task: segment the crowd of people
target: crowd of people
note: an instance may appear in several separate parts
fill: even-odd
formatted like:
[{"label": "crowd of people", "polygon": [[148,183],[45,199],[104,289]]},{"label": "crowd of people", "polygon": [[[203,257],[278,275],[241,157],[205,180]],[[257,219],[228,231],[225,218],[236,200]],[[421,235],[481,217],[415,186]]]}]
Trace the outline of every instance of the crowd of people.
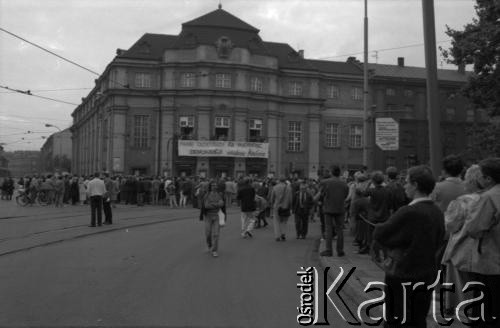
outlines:
[{"label": "crowd of people", "polygon": [[[254,229],[268,226],[268,220],[272,220],[274,237],[277,242],[285,242],[289,236],[288,220],[294,216],[295,239],[305,239],[309,232],[309,223],[319,219],[324,246],[320,256],[333,257],[333,241],[336,237],[336,256],[346,256],[344,249],[344,229],[347,225],[360,254],[368,254],[385,269],[387,287],[394,296],[387,305],[387,317],[392,318],[408,313],[417,327],[424,327],[431,300],[429,292],[419,293],[413,305],[404,307],[402,299],[404,282],[431,284],[440,268],[444,274],[445,281],[454,284],[457,292],[448,294],[445,301],[445,312],[450,313],[465,297],[462,290],[468,281],[483,282],[492,292],[488,296],[492,300],[486,307],[486,318],[500,317],[500,224],[500,158],[486,159],[467,168],[460,157],[453,155],[444,158],[441,178],[436,181],[434,173],[426,166],[415,166],[402,173],[394,167],[388,167],[385,172],[360,170],[351,175],[341,173],[340,167],[333,166],[317,179],[281,178],[256,179],[251,177],[210,179],[198,177],[184,177],[103,176],[97,174],[93,177],[63,175],[42,177],[35,176],[22,178],[16,183],[34,196],[39,190],[45,191],[54,205],[90,203],[92,209],[91,226],[102,225],[101,211],[105,216],[104,224],[112,224],[112,208],[118,203],[142,206],[148,204],[176,208],[192,207],[200,209],[199,219],[205,223],[205,239],[208,249],[214,257],[218,257],[219,235],[228,208],[237,204],[241,213],[241,238],[254,238]],[[15,183],[10,179],[2,182],[2,191],[11,195]],[[481,307],[471,307],[472,313],[477,316]],[[385,326],[400,326],[387,322]]]}]

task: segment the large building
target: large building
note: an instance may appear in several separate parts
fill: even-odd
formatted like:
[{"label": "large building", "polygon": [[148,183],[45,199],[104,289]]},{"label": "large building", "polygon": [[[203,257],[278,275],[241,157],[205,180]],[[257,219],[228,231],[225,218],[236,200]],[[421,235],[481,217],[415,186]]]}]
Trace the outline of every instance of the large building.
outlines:
[{"label": "large building", "polygon": [[[179,35],[145,34],[127,50],[118,49],[116,56],[108,65],[93,89],[73,113],[73,173],[87,174],[100,170],[121,174],[134,174],[236,176],[244,174],[267,175],[281,175],[295,172],[303,176],[315,177],[321,168],[334,164],[353,170],[362,167],[363,141],[363,77],[362,64],[353,59],[343,62],[307,60],[302,50],[296,51],[287,44],[261,40],[257,29],[220,8],[183,24]],[[398,111],[383,113],[402,120],[426,120],[421,111],[425,80],[389,74],[391,66],[375,65],[371,69],[370,86],[371,120],[388,107],[390,98],[384,96],[390,86],[406,94],[406,83],[415,94],[403,117]],[[370,142],[371,167],[386,166],[394,156],[393,162],[401,165],[406,152],[393,155],[380,154]],[[465,79],[462,75],[450,83],[450,89],[459,88]],[[456,108],[458,117],[462,117],[461,108]],[[404,74],[411,74],[411,70],[405,67]],[[411,122],[404,126],[414,127]],[[373,128],[367,133],[374,134]]]},{"label": "large building", "polygon": [[47,138],[40,151],[40,163],[42,172],[52,172],[57,171],[62,172],[71,170],[72,148],[73,144],[72,139],[72,134],[69,128],[68,128],[61,131],[54,133]]}]

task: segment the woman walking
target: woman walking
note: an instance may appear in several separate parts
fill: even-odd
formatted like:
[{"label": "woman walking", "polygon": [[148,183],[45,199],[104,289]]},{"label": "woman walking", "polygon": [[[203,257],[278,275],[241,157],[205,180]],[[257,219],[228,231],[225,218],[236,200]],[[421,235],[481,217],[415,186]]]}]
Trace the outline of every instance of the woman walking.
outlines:
[{"label": "woman walking", "polygon": [[213,180],[209,185],[208,192],[204,195],[201,208],[200,217],[205,223],[205,236],[207,244],[208,250],[212,252],[213,257],[218,257],[218,243],[220,227],[219,222],[219,211],[221,210],[225,213],[225,206],[223,197],[217,190],[217,183]]}]

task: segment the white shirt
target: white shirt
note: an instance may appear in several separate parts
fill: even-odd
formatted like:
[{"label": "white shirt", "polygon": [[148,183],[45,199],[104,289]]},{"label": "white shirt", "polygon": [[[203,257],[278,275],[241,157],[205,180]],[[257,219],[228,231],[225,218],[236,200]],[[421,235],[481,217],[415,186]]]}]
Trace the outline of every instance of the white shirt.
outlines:
[{"label": "white shirt", "polygon": [[98,178],[94,178],[88,183],[87,188],[87,192],[89,196],[103,196],[106,192],[106,188],[103,180],[102,180]]},{"label": "white shirt", "polygon": [[419,197],[421,198],[416,198],[412,200],[409,204],[409,206],[413,205],[420,202],[427,201],[431,201],[433,200],[429,197]]}]

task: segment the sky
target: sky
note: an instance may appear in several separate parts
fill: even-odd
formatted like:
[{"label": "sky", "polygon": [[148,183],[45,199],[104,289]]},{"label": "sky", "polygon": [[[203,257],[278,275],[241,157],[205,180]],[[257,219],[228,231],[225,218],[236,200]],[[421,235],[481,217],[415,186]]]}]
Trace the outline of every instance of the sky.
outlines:
[{"label": "sky", "polygon": [[[0,0],[0,27],[98,73],[102,73],[109,62],[114,58],[117,48],[128,49],[145,33],[179,35],[183,23],[217,9],[220,0]],[[0,86],[24,91],[30,90],[32,94],[71,103],[63,103],[14,92],[0,88],[0,142],[6,150],[39,150],[50,134],[71,126],[73,111],[94,85],[96,75],[62,60],[0,30]],[[345,61],[349,55],[363,59],[363,0],[221,0],[222,8],[260,30],[260,36],[265,41],[289,43],[296,50],[303,49],[306,58]],[[405,65],[425,67],[421,0],[368,0],[369,36],[369,61],[384,64],[396,64],[398,57],[405,57]],[[475,17],[474,0],[434,0],[437,46],[450,47],[449,38],[445,33],[447,25],[455,29],[461,29]],[[444,62],[438,52],[438,68],[456,69]],[[45,127],[46,123],[56,127]]]}]

